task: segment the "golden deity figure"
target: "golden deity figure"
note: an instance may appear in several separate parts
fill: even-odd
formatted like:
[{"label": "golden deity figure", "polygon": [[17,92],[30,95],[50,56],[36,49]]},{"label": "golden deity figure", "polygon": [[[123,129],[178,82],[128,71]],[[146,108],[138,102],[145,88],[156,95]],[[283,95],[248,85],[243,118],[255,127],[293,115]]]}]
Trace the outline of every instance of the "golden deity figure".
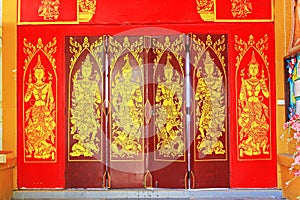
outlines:
[{"label": "golden deity figure", "polygon": [[173,67],[170,62],[172,57],[169,53],[167,56],[167,62],[164,68],[164,79],[158,78],[158,85],[156,93],[155,101],[156,105],[156,129],[155,129],[157,138],[156,149],[161,156],[169,158],[175,158],[184,155],[184,147],[185,149],[183,132],[182,115],[182,104],[183,86],[183,82],[179,74]]},{"label": "golden deity figure", "polygon": [[53,95],[52,82],[52,76],[49,72],[49,82],[45,82],[45,69],[41,61],[40,55],[39,54],[37,63],[33,70],[34,70],[34,80],[33,82],[31,73],[29,74],[28,85],[25,95],[24,99],[25,103],[29,104],[31,106],[26,110],[25,125],[25,157],[31,159],[29,158],[42,159],[48,159],[55,160],[56,144],[55,131],[56,125],[55,100]]},{"label": "golden deity figure", "polygon": [[45,21],[46,20],[57,20],[59,16],[59,7],[60,1],[58,0],[41,0],[41,5],[39,7],[38,12],[39,16],[43,17]]},{"label": "golden deity figure", "polygon": [[232,4],[232,8],[231,11],[234,18],[247,18],[248,14],[251,14],[253,9],[252,6],[252,4],[250,0],[231,0]]},{"label": "golden deity figure", "polygon": [[86,157],[91,157],[100,152],[100,142],[101,114],[101,110],[100,106],[102,101],[99,87],[100,77],[97,71],[93,69],[93,64],[89,55],[88,54],[82,64],[81,69],[76,72],[73,78],[73,88],[71,100],[71,115],[70,119],[72,127],[71,128],[71,134],[76,143],[72,145],[70,156],[75,157],[83,156]]},{"label": "golden deity figure", "polygon": [[142,151],[142,145],[141,140],[142,134],[143,118],[143,99],[142,80],[141,73],[137,69],[133,71],[133,69],[130,63],[128,53],[124,58],[125,63],[122,69],[121,74],[118,72],[113,81],[112,86],[112,92],[111,96],[112,102],[112,129],[111,144],[112,158],[133,158],[139,155],[137,154]]},{"label": "golden deity figure", "polygon": [[267,120],[269,117],[269,111],[268,107],[263,101],[270,96],[269,91],[266,84],[267,79],[264,75],[264,71],[262,69],[261,78],[258,77],[259,69],[259,65],[255,57],[254,51],[253,50],[251,60],[248,65],[249,69],[248,67],[250,77],[244,80],[244,75],[242,70],[241,78],[241,88],[239,98],[239,106],[238,104],[239,112],[238,124],[239,126],[239,149],[240,157],[244,156],[242,155],[252,156],[264,154],[269,154],[269,137],[268,139],[269,124]]},{"label": "golden deity figure", "polygon": [[198,67],[197,73],[198,81],[196,88],[195,99],[197,102],[197,117],[199,134],[196,139],[197,151],[205,155],[218,154],[225,154],[224,145],[219,139],[223,134],[225,130],[225,104],[224,100],[225,96],[223,80],[223,76],[211,57],[210,56],[209,51],[206,51],[206,56],[204,62],[204,75],[202,78]]}]

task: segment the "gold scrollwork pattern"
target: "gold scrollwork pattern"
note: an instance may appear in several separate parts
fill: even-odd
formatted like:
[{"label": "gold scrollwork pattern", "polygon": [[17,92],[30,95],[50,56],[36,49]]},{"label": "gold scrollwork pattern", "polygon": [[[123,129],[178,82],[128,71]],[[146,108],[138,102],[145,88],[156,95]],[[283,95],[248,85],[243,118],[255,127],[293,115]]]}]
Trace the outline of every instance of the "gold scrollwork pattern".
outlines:
[{"label": "gold scrollwork pattern", "polygon": [[[196,152],[200,153],[204,157],[196,157],[196,161],[202,159],[208,155],[219,155],[226,154],[226,144],[220,139],[225,136],[226,139],[226,132],[225,128],[226,122],[226,105],[225,98],[226,78],[225,69],[226,65],[225,60],[224,53],[226,49],[226,42],[224,34],[217,40],[213,43],[211,35],[207,35],[206,41],[203,41],[195,35],[193,35],[193,50],[198,53],[194,57],[194,62],[195,70],[194,74],[195,76],[194,81],[198,81],[194,83],[195,93],[195,110],[196,124],[195,147],[194,146]],[[218,58],[218,62],[213,59],[210,55],[214,55]],[[219,62],[221,66],[220,68],[215,64]]]},{"label": "gold scrollwork pattern", "polygon": [[24,116],[24,145],[25,161],[48,161],[55,162],[56,160],[57,141],[56,122],[56,68],[55,59],[52,55],[56,52],[57,46],[56,38],[45,45],[40,37],[36,45],[35,45],[28,41],[24,37],[23,46],[24,44],[23,51],[27,56],[25,60],[23,80],[24,94],[23,110]]},{"label": "gold scrollwork pattern", "polygon": [[89,22],[92,18],[96,11],[96,6],[97,0],[79,0],[79,21],[82,22]]},{"label": "gold scrollwork pattern", "polygon": [[38,15],[42,17],[43,17],[44,20],[57,20],[59,16],[59,9],[60,1],[58,0],[41,0],[41,4],[38,9]]},{"label": "gold scrollwork pattern", "polygon": [[[248,42],[242,40],[235,36],[235,49],[239,53],[236,59],[237,60],[236,65],[237,69],[236,74],[237,100],[238,134],[238,146],[239,158],[242,158],[246,156],[250,157],[257,156],[263,158],[269,158],[270,154],[270,116],[269,112],[270,100],[270,82],[268,55],[267,57],[266,52],[268,48],[268,36],[266,35],[258,41],[254,41],[254,36],[250,34]],[[259,58],[263,61],[263,65],[256,59]],[[267,74],[267,78],[265,75],[265,69]],[[243,61],[247,59],[247,61]]]},{"label": "gold scrollwork pattern", "polygon": [[[69,44],[70,42],[70,51],[73,55],[70,66],[70,90],[69,92],[71,99],[69,110],[69,118],[70,122],[69,126],[69,151],[70,149],[69,155],[72,159],[81,157],[82,156],[86,158],[94,157],[101,153],[101,125],[102,99],[100,89],[101,85],[103,82],[102,72],[103,68],[103,62],[102,55],[104,47],[102,36],[90,44],[87,36],[81,44],[71,37],[70,36]],[[81,64],[78,60],[83,57]],[[70,136],[72,136],[72,144],[70,141]],[[99,160],[102,158],[98,157],[96,158]],[[77,66],[79,62],[79,67]]]},{"label": "gold scrollwork pattern", "polygon": [[[171,44],[170,39],[167,35],[163,44],[156,40],[153,41],[155,57],[154,62],[154,78],[158,85],[155,94],[155,131],[156,135],[155,144],[155,149],[158,153],[157,158],[163,158],[176,160],[176,159],[184,157],[185,146],[185,142],[182,119],[183,121],[183,114],[182,110],[183,102],[183,65],[184,67],[183,59],[180,53],[184,48],[184,38],[182,34]],[[161,74],[158,73],[160,62],[163,56],[166,56],[166,63],[162,70]],[[172,59],[176,60],[179,66],[179,73],[172,64]]]},{"label": "gold scrollwork pattern", "polygon": [[197,6],[197,10],[201,17],[204,21],[213,21],[215,16],[214,5],[215,7],[215,0],[196,0]]},{"label": "gold scrollwork pattern", "polygon": [[144,109],[144,95],[143,86],[144,82],[143,75],[143,60],[142,56],[143,46],[143,37],[138,38],[137,40],[131,43],[128,37],[124,37],[123,43],[119,42],[111,36],[109,39],[109,45],[108,49],[112,56],[110,63],[111,63],[110,75],[111,79],[111,97],[110,95],[111,103],[111,160],[138,160],[143,159],[141,154],[144,148],[143,143],[143,139]]},{"label": "gold scrollwork pattern", "polygon": [[247,18],[248,14],[251,14],[253,9],[251,0],[231,0],[232,9],[231,10],[232,15],[234,18],[241,19]]}]

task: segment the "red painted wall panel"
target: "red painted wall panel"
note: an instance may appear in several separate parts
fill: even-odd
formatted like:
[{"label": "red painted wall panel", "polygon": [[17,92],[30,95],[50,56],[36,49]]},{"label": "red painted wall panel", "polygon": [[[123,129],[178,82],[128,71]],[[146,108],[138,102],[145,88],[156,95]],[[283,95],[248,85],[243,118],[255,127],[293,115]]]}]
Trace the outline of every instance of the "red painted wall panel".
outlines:
[{"label": "red painted wall panel", "polygon": [[[63,45],[64,41],[57,30],[50,27],[39,29],[34,29],[27,27],[18,27],[18,75],[17,79],[18,91],[18,167],[18,187],[23,188],[64,188],[65,183],[64,179],[65,141],[65,103],[64,80]],[[41,72],[44,71],[44,78],[38,81]]]},{"label": "red painted wall panel", "polygon": [[[230,85],[230,126],[231,170],[231,187],[235,188],[248,187],[276,187],[277,174],[276,167],[276,129],[275,131],[276,117],[275,109],[276,101],[275,86],[274,29],[273,24],[269,23],[260,24],[255,23],[253,24],[245,24],[238,30],[232,33],[230,43],[229,54],[231,58],[230,63],[231,66],[229,74]],[[253,70],[259,72],[251,78]],[[257,69],[249,64],[259,64]]]},{"label": "red painted wall panel", "polygon": [[[127,35],[168,35],[176,33],[223,34],[227,34],[228,38],[228,78],[230,87],[228,92],[229,100],[229,131],[230,187],[236,188],[245,187],[250,187],[255,188],[260,187],[267,188],[276,187],[277,180],[276,175],[276,161],[275,112],[275,104],[274,43],[274,28],[273,23],[223,23],[173,24],[157,25],[153,28],[143,25],[128,25],[124,26],[114,25],[93,25],[74,25],[18,26],[18,75],[17,79],[18,89],[18,176],[18,187],[23,188],[65,188],[65,168],[67,136],[66,117],[66,107],[65,78],[66,74],[65,69],[65,36],[89,36],[114,35],[118,34]],[[52,54],[55,59],[57,78],[57,101],[56,105],[57,109],[57,152],[57,160],[53,163],[47,163],[37,160],[39,162],[31,163],[25,162],[24,151],[24,118],[23,113],[24,91],[28,86],[28,75],[23,78],[25,61],[27,57],[23,50],[25,46],[23,42],[24,37],[36,47],[38,38],[42,39],[44,45],[56,38],[56,52]],[[236,64],[239,51],[235,49],[236,45],[235,36],[244,41],[248,44],[249,36],[252,34],[256,43],[266,34],[268,35],[268,48],[264,52],[268,56],[267,60],[269,64],[267,69],[260,54],[256,54],[256,58],[260,64],[265,66],[264,71],[268,80],[270,96],[268,98],[268,103],[270,114],[269,122],[270,127],[267,134],[270,154],[266,156],[256,156],[245,159],[239,159],[238,150],[238,130],[241,130],[238,126],[237,105],[238,96],[236,96],[240,89],[236,87],[236,83],[240,83],[241,77],[235,74],[241,74],[241,70],[237,72],[237,68]],[[251,58],[248,53],[242,66],[246,66]],[[33,69],[37,61],[36,56],[30,65]],[[42,61],[47,63],[46,68],[50,64],[42,56]],[[49,82],[49,78],[44,81]],[[267,70],[269,73],[267,77]]]}]

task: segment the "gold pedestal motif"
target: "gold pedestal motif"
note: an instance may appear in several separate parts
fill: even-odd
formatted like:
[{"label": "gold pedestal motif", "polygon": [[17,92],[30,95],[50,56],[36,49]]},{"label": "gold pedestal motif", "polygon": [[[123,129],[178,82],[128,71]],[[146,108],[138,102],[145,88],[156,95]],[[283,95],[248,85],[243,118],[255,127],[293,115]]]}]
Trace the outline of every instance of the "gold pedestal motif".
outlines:
[{"label": "gold pedestal motif", "polygon": [[92,18],[96,11],[96,5],[97,1],[95,0],[79,0],[79,21],[82,22],[89,22]]}]

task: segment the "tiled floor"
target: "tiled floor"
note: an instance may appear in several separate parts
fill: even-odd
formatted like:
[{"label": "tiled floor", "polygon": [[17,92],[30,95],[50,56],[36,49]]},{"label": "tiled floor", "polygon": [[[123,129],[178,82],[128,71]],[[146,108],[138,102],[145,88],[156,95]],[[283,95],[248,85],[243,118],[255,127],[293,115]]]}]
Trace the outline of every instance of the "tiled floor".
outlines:
[{"label": "tiled floor", "polygon": [[168,199],[197,200],[209,199],[224,200],[264,200],[283,199],[282,196],[281,190],[273,189],[275,190],[253,189],[220,189],[198,190],[178,190],[162,189],[156,190],[136,189],[121,190],[114,189],[110,190],[97,191],[93,190],[54,190],[50,191],[40,190],[25,190],[15,191],[13,196],[13,200],[19,200],[23,199],[30,200],[62,200],[66,199],[79,200],[93,200],[97,199],[102,200],[111,199],[118,200],[129,199],[133,200],[138,199],[160,199],[164,200]]}]

